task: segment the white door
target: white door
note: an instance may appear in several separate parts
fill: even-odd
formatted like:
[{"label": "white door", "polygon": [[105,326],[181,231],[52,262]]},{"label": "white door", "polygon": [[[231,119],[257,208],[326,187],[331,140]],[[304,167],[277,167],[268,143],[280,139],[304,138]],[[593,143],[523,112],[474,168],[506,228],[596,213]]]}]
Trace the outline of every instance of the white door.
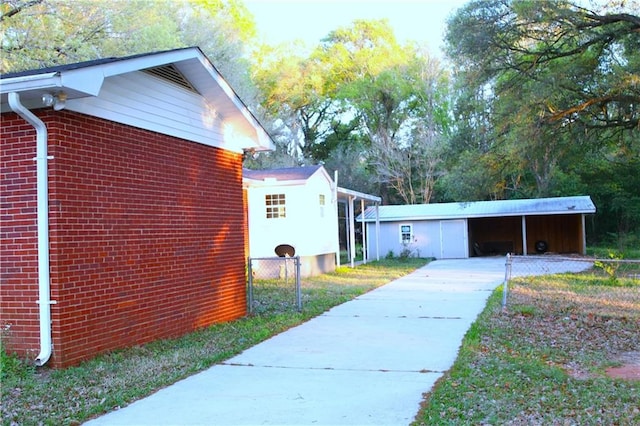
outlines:
[{"label": "white door", "polygon": [[459,220],[444,220],[440,221],[441,253],[441,258],[445,259],[468,258],[468,249],[467,226],[466,220],[461,219]]}]

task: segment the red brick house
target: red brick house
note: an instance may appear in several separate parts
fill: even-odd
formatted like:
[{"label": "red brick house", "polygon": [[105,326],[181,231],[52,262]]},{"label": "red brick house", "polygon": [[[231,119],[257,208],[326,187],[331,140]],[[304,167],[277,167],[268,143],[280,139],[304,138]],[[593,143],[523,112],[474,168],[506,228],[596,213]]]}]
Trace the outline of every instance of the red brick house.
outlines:
[{"label": "red brick house", "polygon": [[121,58],[106,59],[0,76],[1,109],[0,188],[1,249],[0,322],[4,349],[33,357],[38,365],[65,367],[110,350],[184,334],[197,328],[245,316],[246,218],[243,205],[242,158],[246,151],[273,149],[273,143],[261,125],[197,47]]}]

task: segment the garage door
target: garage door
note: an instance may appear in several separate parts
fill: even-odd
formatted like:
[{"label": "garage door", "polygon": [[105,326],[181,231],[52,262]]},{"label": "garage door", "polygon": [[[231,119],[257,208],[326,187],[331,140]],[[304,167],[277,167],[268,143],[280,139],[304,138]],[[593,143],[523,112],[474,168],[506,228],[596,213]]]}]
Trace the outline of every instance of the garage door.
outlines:
[{"label": "garage door", "polygon": [[441,251],[441,258],[443,259],[468,258],[468,248],[467,227],[466,220],[462,219],[460,220],[446,220],[440,221]]}]

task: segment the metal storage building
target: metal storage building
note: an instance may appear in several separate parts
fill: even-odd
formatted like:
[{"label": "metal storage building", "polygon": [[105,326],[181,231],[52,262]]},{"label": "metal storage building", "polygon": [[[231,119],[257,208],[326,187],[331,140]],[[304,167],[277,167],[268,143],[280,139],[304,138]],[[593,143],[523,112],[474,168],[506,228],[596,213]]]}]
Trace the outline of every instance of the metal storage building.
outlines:
[{"label": "metal storage building", "polygon": [[445,203],[413,205],[394,205],[380,206],[378,211],[380,224],[376,225],[376,210],[369,207],[357,220],[366,222],[367,248],[373,254],[377,249],[382,256],[391,252],[396,256],[402,253],[418,256],[445,259],[509,253],[526,254],[551,252],[558,253],[586,253],[585,215],[595,213],[596,208],[589,196],[573,196],[549,198]]}]

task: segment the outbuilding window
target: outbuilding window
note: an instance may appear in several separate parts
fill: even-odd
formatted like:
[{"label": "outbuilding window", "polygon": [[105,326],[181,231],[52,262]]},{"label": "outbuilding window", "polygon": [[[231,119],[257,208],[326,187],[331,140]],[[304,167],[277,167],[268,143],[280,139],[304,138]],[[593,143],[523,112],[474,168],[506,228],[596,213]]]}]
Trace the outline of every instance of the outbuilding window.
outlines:
[{"label": "outbuilding window", "polygon": [[401,224],[400,227],[400,242],[403,244],[409,244],[413,242],[413,229],[412,224]]},{"label": "outbuilding window", "polygon": [[285,194],[268,194],[265,196],[266,212],[266,219],[285,218],[286,216],[286,203]]},{"label": "outbuilding window", "polygon": [[325,196],[324,194],[320,194],[319,197],[320,215],[320,217],[324,217],[325,215]]}]

